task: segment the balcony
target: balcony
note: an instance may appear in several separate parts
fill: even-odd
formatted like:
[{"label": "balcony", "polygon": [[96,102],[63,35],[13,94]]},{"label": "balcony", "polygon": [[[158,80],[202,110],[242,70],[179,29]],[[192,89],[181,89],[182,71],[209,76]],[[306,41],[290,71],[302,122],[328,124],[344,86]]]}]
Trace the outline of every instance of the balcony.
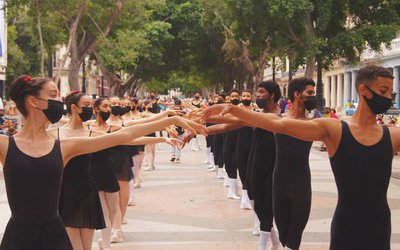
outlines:
[{"label": "balcony", "polygon": [[366,61],[370,60],[381,59],[386,57],[390,57],[398,55],[400,55],[400,38],[395,38],[397,39],[392,40],[390,48],[389,48],[384,45],[381,46],[381,51],[379,52],[370,49],[366,49],[362,52],[361,57],[360,56],[361,61]]}]

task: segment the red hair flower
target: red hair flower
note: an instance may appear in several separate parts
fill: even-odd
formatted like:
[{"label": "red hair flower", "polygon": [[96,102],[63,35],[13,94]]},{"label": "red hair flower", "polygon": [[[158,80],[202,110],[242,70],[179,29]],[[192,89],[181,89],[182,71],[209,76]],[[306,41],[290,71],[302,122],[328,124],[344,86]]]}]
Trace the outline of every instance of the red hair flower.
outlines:
[{"label": "red hair flower", "polygon": [[32,76],[26,76],[24,79],[25,82],[29,82],[32,78]]},{"label": "red hair flower", "polygon": [[70,95],[74,95],[82,92],[79,90],[74,90],[76,91],[72,91],[68,94]]}]

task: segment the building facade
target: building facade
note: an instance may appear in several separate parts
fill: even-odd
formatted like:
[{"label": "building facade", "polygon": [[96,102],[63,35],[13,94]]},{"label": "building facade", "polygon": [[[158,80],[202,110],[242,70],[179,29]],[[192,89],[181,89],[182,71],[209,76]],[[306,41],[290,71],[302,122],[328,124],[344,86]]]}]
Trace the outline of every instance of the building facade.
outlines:
[{"label": "building facade", "polygon": [[[349,65],[344,62],[346,61],[337,61],[329,71],[324,71],[323,74],[325,106],[328,107],[334,108],[339,112],[343,110],[347,102],[353,103],[358,103],[359,100],[355,86],[355,82],[358,70],[367,65],[377,65],[385,67],[392,72],[394,79],[393,91],[397,94],[395,98],[395,107],[399,109],[400,107],[400,71],[400,38],[396,38],[391,42],[391,46],[387,47],[382,45],[381,52],[365,49],[360,57],[360,62],[355,65]],[[288,72],[283,70],[275,70],[275,78],[277,82],[281,87],[282,94],[287,97],[288,77]],[[264,80],[272,79],[272,75],[273,73],[271,68],[267,68],[264,72]],[[292,77],[295,78],[304,76],[305,68],[301,67],[297,71]],[[288,62],[286,60],[286,68],[288,68]],[[316,73],[313,78],[316,79]]]}]

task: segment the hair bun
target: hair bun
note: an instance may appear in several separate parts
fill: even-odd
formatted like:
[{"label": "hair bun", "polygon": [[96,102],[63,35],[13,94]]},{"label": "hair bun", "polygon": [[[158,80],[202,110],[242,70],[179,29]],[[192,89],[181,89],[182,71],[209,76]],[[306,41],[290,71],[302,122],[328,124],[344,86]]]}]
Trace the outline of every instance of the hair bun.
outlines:
[{"label": "hair bun", "polygon": [[24,89],[26,84],[32,77],[27,81],[24,79],[26,79],[30,76],[24,75],[22,75],[17,78],[11,83],[9,88],[10,92],[10,96],[11,100],[15,101],[19,95],[21,95],[24,91]]}]

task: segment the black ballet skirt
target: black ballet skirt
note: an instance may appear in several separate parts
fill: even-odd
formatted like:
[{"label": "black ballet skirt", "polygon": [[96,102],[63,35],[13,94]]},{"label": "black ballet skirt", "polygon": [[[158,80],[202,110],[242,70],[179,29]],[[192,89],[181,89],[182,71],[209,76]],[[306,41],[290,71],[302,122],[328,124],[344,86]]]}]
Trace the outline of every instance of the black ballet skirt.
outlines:
[{"label": "black ballet skirt", "polygon": [[126,150],[127,147],[122,145],[118,145],[120,146],[115,146],[111,148],[110,149],[110,156],[111,162],[115,172],[118,181],[129,181],[134,178],[133,177],[132,168],[131,170],[132,165],[130,163],[128,154]]},{"label": "black ballet skirt", "polygon": [[112,168],[112,163],[110,155],[110,149],[105,149],[92,154],[91,163],[91,174],[93,178],[96,185],[98,191],[101,191],[111,193],[117,192],[120,190],[118,181],[113,166]]},{"label": "black ballet skirt", "polygon": [[105,227],[105,223],[101,204],[96,185],[90,173],[91,163],[91,154],[86,154],[75,157],[69,161],[64,171],[62,188],[59,206],[59,212],[63,220],[66,227],[79,228],[101,229]]},{"label": "black ballet skirt", "polygon": [[32,157],[20,151],[15,143],[14,138],[10,136],[9,141],[9,146],[4,165],[4,177],[9,205],[12,215],[8,223],[0,246],[0,250],[65,250],[73,250],[62,220],[58,213],[58,205],[61,189],[63,170],[63,161],[60,148],[60,144],[58,140],[55,141],[53,149],[46,155],[39,157]]}]

